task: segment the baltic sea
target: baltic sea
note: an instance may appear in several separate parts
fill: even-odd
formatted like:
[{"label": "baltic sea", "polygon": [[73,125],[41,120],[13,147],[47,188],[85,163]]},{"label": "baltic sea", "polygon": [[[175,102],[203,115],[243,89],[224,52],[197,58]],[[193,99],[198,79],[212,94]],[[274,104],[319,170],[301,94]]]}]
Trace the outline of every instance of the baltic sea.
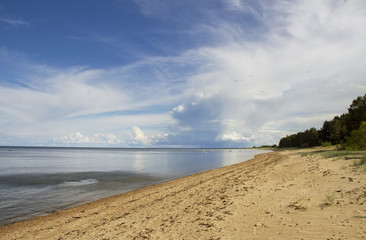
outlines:
[{"label": "baltic sea", "polygon": [[268,152],[263,150],[241,149],[153,149],[79,148],[53,148],[31,147],[0,147],[0,225],[23,220],[53,212],[87,202],[114,195],[203,171],[230,165],[249,160],[259,153]]}]

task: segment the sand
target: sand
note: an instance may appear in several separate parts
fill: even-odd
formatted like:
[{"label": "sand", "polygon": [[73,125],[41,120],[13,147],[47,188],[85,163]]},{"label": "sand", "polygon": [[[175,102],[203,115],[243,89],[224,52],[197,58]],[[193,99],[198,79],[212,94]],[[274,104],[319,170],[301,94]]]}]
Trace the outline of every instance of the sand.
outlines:
[{"label": "sand", "polygon": [[303,152],[291,150],[262,154],[246,162],[197,174],[86,204],[50,215],[0,227],[0,239],[362,239],[366,237],[365,221],[366,213],[366,188],[365,184],[366,176],[364,169],[352,167],[353,160],[347,160],[331,158],[326,159],[318,155],[301,156]]}]

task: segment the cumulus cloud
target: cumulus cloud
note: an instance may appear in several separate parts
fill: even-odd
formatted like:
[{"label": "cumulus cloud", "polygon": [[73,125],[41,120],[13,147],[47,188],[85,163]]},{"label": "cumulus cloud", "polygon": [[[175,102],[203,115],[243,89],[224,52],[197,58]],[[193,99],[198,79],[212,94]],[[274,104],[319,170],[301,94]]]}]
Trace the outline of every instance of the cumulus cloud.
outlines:
[{"label": "cumulus cloud", "polygon": [[132,130],[129,135],[129,142],[131,145],[138,146],[151,147],[155,145],[162,145],[167,143],[167,139],[169,135],[168,133],[152,135],[147,136],[140,128],[136,126],[132,126]]},{"label": "cumulus cloud", "polygon": [[88,137],[84,136],[79,132],[77,132],[75,133],[69,134],[63,137],[58,139],[54,139],[54,142],[59,142],[68,144],[71,143],[90,143],[91,141],[92,140]]},{"label": "cumulus cloud", "polygon": [[[356,1],[308,1],[304,2],[277,2],[277,8],[263,10],[268,11],[276,11],[276,13],[264,12],[263,20],[270,30],[266,34],[265,41],[251,42],[232,41],[222,46],[209,47],[197,49],[192,54],[201,57],[205,71],[190,77],[188,85],[195,96],[191,101],[178,105],[172,112],[172,117],[176,123],[176,128],[190,129],[191,134],[202,135],[203,130],[208,138],[218,141],[240,141],[244,144],[276,143],[281,136],[314,126],[319,128],[323,121],[343,112],[356,96],[363,95],[366,89],[365,79],[365,48],[363,43],[366,39],[364,24],[366,23],[364,2]],[[228,34],[229,32],[218,29],[218,34]],[[271,15],[276,17],[268,19]]]},{"label": "cumulus cloud", "polygon": [[69,145],[76,145],[74,144],[81,146],[95,146],[93,145],[102,146],[120,145],[123,141],[122,139],[112,134],[95,134],[92,136],[85,136],[79,132],[75,132],[62,137],[57,138],[53,139],[52,143],[56,144]]},{"label": "cumulus cloud", "polygon": [[150,139],[147,137],[146,137],[144,133],[139,127],[133,126],[132,129],[131,141],[130,143],[134,145],[151,145]]}]

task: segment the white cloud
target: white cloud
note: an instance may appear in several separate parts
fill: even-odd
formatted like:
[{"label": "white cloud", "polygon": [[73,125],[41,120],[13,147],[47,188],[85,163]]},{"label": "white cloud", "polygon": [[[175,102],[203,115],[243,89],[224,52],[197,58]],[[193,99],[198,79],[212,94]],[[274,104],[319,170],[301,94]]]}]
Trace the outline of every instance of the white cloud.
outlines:
[{"label": "white cloud", "polygon": [[58,139],[54,139],[54,142],[57,143],[63,143],[67,144],[74,143],[91,143],[91,139],[89,137],[83,136],[80,132],[76,132],[76,133],[69,134],[63,137]]},{"label": "white cloud", "polygon": [[232,141],[236,142],[251,141],[252,139],[251,137],[247,137],[243,136],[240,134],[234,131],[226,133],[224,133],[220,136],[217,137],[216,141]]},{"label": "white cloud", "polygon": [[171,145],[167,142],[170,134],[164,133],[158,133],[154,135],[145,135],[145,134],[140,128],[136,126],[132,126],[132,132],[129,133],[129,144],[136,146],[151,147],[155,145],[165,146],[165,144]]},{"label": "white cloud", "polygon": [[105,134],[101,133],[103,134],[96,134],[93,136],[93,140],[94,142],[99,144],[99,143],[107,145],[121,145],[125,142],[122,139],[112,134]]},{"label": "white cloud", "polygon": [[86,73],[72,73],[65,76],[56,75],[49,79],[42,79],[42,82],[36,83],[28,87],[12,87],[0,86],[0,98],[1,106],[0,111],[8,117],[3,120],[25,125],[34,124],[41,122],[56,121],[61,118],[66,119],[85,114],[97,113],[107,111],[122,110],[124,105],[128,105],[129,99],[124,94],[109,87],[105,86],[91,85],[79,79]]},{"label": "white cloud", "polygon": [[89,137],[84,135],[79,132],[75,132],[62,137],[53,139],[52,143],[57,144],[59,144],[64,145],[62,144],[70,145],[70,144],[74,145],[76,144],[82,146],[112,146],[119,145],[119,146],[123,143],[122,139],[112,134],[93,134],[95,135]]},{"label": "white cloud", "polygon": [[[149,86],[142,87],[138,84],[131,86],[128,79],[129,75],[124,68],[104,69],[90,69],[78,67],[62,70],[40,65],[32,64],[22,55],[1,49],[0,54],[0,60],[6,63],[8,67],[4,73],[17,73],[19,81],[11,84],[1,83],[0,88],[0,134],[3,134],[6,142],[15,142],[10,139],[17,137],[25,140],[22,144],[30,145],[35,142],[46,144],[52,139],[60,139],[69,132],[84,132],[92,143],[119,143],[109,139],[105,141],[97,140],[104,134],[113,134],[117,131],[129,128],[135,124],[148,128],[150,127],[166,125],[169,120],[168,111],[160,113],[149,112],[150,107],[156,104],[164,104],[175,101],[180,96],[174,96],[165,88],[160,86],[160,82],[151,82],[149,91],[157,92],[158,88],[162,90],[158,96],[145,91]],[[94,135],[96,131],[100,133],[99,138]],[[137,109],[141,109],[141,112],[133,113]],[[72,141],[67,136],[64,141]],[[120,143],[127,145],[128,141]],[[88,142],[87,137],[83,141]],[[147,96],[143,96],[144,91]],[[126,115],[122,111],[127,111]]]},{"label": "white cloud", "polygon": [[180,105],[174,108],[173,107],[172,113],[180,113],[184,111],[184,104],[180,104]]},{"label": "white cloud", "polygon": [[151,145],[151,141],[150,140],[139,127],[133,126],[132,128],[132,132],[131,139],[130,143],[134,145]]},{"label": "white cloud", "polygon": [[[173,110],[172,116],[180,126],[191,129],[191,133],[201,134],[202,129],[217,139],[236,141],[242,139],[244,144],[248,141],[255,143],[267,142],[269,134],[274,134],[273,142],[289,132],[299,131],[313,126],[320,127],[323,121],[332,116],[345,112],[347,107],[356,96],[366,94],[365,76],[366,49],[364,43],[366,39],[366,11],[365,4],[359,1],[307,1],[305,2],[277,2],[280,6],[274,20],[263,19],[270,28],[265,41],[251,42],[232,41],[222,46],[201,48],[189,53],[201,57],[204,71],[189,78],[189,87],[196,97],[185,103],[184,111]],[[269,130],[265,127],[271,122],[277,122],[275,129]],[[229,32],[218,29],[217,34],[231,34]],[[253,136],[248,139],[242,136]]]}]

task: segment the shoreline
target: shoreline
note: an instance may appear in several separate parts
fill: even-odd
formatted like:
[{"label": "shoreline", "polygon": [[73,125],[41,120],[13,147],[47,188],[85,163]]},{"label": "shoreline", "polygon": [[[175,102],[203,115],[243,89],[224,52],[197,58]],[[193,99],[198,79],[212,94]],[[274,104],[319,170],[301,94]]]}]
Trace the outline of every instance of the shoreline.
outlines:
[{"label": "shoreline", "polygon": [[[268,152],[261,150],[240,150],[232,149],[226,150],[208,149],[204,150],[200,149],[188,150],[177,149],[161,150],[143,149],[144,150],[134,149],[117,151],[98,151],[94,154],[93,150],[77,151],[62,150],[58,151],[46,151],[33,148],[26,150],[22,148],[6,155],[15,167],[7,173],[2,171],[0,178],[2,196],[0,196],[2,210],[0,221],[0,226],[27,220],[40,216],[44,216],[54,212],[64,210],[97,200],[120,194],[151,185],[165,182],[204,171],[245,161],[251,159],[257,154]],[[53,158],[53,155],[61,155],[62,161],[54,161],[54,168],[42,167],[43,161],[38,164],[38,157],[29,162],[29,167],[36,167],[28,172],[23,173],[16,170],[16,166],[22,166],[21,160],[26,154]],[[20,186],[26,186],[25,190],[21,191],[16,188]],[[117,157],[123,157],[124,161],[116,161]],[[76,163],[69,160],[76,157]],[[104,158],[108,159],[105,167]],[[90,156],[91,160],[83,156]]]},{"label": "shoreline", "polygon": [[[362,184],[366,180],[364,172],[356,171],[345,167],[350,162],[345,160],[329,160],[316,155],[301,157],[301,150],[292,150],[259,154],[253,159],[240,163],[187,176],[91,202],[47,215],[11,224],[0,226],[1,239],[148,239],[238,239],[258,237],[280,239],[298,237],[321,237],[360,238],[366,235],[363,217],[366,213],[363,195],[366,189]],[[326,199],[332,194],[333,203],[326,207]],[[331,177],[328,182],[323,181]]]},{"label": "shoreline", "polygon": [[[199,172],[176,178],[165,180],[160,181],[156,183],[147,185],[146,186],[134,189],[128,191],[105,197],[100,198],[95,200],[86,201],[81,203],[77,203],[55,209],[51,211],[45,212],[39,215],[34,216],[26,219],[8,223],[1,225],[0,224],[0,228],[3,227],[24,222],[31,221],[37,218],[42,218],[57,213],[57,214],[66,211],[92,204],[100,204],[96,202],[98,202],[114,198],[121,198],[127,195],[133,194],[141,192],[144,192],[150,188],[160,187],[160,185],[171,184],[176,181],[180,182],[180,181],[190,177],[198,176],[205,173],[222,169],[241,164],[248,161],[253,160],[259,155],[267,153],[260,153],[256,155],[255,154],[254,158],[246,160],[242,162],[229,165],[217,168],[209,169]],[[222,149],[235,149],[233,148],[219,148]],[[220,149],[218,148],[209,148],[212,149]],[[22,149],[25,146],[21,146]],[[61,146],[56,148],[62,148]],[[201,148],[204,149],[209,149],[207,148]],[[33,148],[35,147],[30,147]],[[44,147],[39,147],[42,148]]]}]

